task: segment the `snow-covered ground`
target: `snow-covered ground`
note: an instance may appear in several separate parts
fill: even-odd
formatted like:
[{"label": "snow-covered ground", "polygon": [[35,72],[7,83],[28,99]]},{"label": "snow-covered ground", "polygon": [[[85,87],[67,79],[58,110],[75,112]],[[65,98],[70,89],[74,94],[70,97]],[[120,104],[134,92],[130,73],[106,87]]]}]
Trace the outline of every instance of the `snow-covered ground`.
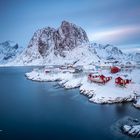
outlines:
[{"label": "snow-covered ground", "polygon": [[[29,79],[37,81],[58,81],[58,84],[63,87],[67,89],[75,88],[79,87],[81,93],[87,96],[88,96],[90,101],[96,103],[114,103],[131,101],[137,98],[140,94],[140,77],[138,76],[140,73],[140,71],[136,69],[134,70],[130,73],[129,74],[132,78],[132,83],[127,85],[126,87],[122,87],[118,86],[115,85],[115,78],[119,75],[125,74],[123,73],[113,74],[111,80],[105,84],[104,85],[102,84],[95,83],[88,81],[88,72],[76,73],[71,72],[73,71],[66,70],[68,71],[63,70],[59,71],[60,70],[53,70],[52,72],[46,73],[45,74],[45,69],[43,70],[44,69],[40,70],[33,70],[32,72],[26,73],[26,75],[28,78]],[[100,72],[106,75],[110,74],[109,71],[105,70],[103,70]]]},{"label": "snow-covered ground", "polygon": [[90,101],[97,103],[114,103],[118,102],[133,101],[131,100],[135,99],[135,94],[133,89],[130,88],[134,85],[127,86],[126,88],[120,87],[115,86],[114,81],[114,79],[113,79],[104,85],[99,85],[95,83],[87,83],[83,84],[80,88],[81,91],[84,91],[84,94],[91,94],[92,98],[90,98]]}]

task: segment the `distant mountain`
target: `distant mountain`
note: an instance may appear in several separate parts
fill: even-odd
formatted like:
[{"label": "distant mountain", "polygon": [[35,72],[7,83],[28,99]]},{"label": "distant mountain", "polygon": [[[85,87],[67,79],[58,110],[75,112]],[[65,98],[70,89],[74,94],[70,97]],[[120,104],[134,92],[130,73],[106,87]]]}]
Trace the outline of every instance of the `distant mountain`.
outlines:
[{"label": "distant mountain", "polygon": [[140,48],[131,48],[123,50],[128,54],[128,56],[129,60],[134,61],[135,61],[135,62],[140,64]]},{"label": "distant mountain", "polygon": [[133,59],[131,60],[138,62],[140,65],[140,52],[135,52],[137,53],[133,53]]},{"label": "distant mountain", "polygon": [[115,46],[109,44],[105,45],[95,43],[91,43],[92,48],[94,48],[95,52],[100,59],[109,60],[119,60],[126,59],[126,57],[127,55],[118,48]]},{"label": "distant mountain", "polygon": [[6,41],[2,43],[0,43],[0,64],[4,64],[12,61],[22,52],[23,48],[19,47],[20,46],[16,43],[12,41]]},{"label": "distant mountain", "polygon": [[2,48],[1,46],[0,52],[1,50],[0,64],[3,63],[7,63],[7,65],[41,65],[62,64],[75,63],[78,65],[86,65],[96,63],[103,63],[106,61],[119,61],[120,63],[124,63],[127,61],[139,61],[140,57],[139,53],[131,54],[133,53],[125,53],[115,46],[109,44],[105,45],[89,42],[89,40],[85,31],[80,27],[74,24],[67,21],[63,21],[58,29],[56,29],[49,27],[43,28],[36,31],[33,35],[30,41],[28,47],[21,51],[20,47],[16,44],[10,44],[13,42],[9,42],[1,43]]}]

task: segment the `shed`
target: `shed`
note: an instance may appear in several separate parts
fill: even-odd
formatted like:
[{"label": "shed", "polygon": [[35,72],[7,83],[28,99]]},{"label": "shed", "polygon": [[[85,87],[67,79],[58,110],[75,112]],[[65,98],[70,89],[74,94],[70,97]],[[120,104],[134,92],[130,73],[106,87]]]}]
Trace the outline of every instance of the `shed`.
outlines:
[{"label": "shed", "polygon": [[104,84],[108,82],[108,81],[112,79],[112,77],[110,76],[106,76],[102,74],[99,74],[95,73],[97,74],[91,73],[88,75],[88,80],[92,82],[100,83]]},{"label": "shed", "polygon": [[112,73],[116,73],[120,71],[122,69],[120,67],[114,66],[110,68],[111,72]]},{"label": "shed", "polygon": [[118,76],[115,80],[115,84],[118,85],[125,86],[125,85],[130,83],[132,80],[131,78],[125,75],[126,76]]}]

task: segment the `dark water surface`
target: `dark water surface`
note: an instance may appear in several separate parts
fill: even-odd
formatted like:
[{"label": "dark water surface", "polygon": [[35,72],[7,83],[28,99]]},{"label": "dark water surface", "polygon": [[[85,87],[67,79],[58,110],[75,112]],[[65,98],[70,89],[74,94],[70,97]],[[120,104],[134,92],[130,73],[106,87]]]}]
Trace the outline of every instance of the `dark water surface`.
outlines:
[{"label": "dark water surface", "polygon": [[24,74],[33,68],[27,67],[13,67],[11,68],[0,68],[0,130],[4,130],[0,132],[0,140],[6,139],[9,140],[54,140],[76,140],[111,140],[134,139],[128,137],[122,136],[117,135],[112,132],[110,128],[117,120],[125,116],[129,116],[133,117],[138,118],[140,117],[140,110],[134,108],[131,103],[129,104],[106,105],[94,104],[89,102],[87,97],[80,94],[78,89],[70,90],[65,90],[62,88],[58,88],[54,87],[55,83],[43,82],[34,82],[26,79]]}]

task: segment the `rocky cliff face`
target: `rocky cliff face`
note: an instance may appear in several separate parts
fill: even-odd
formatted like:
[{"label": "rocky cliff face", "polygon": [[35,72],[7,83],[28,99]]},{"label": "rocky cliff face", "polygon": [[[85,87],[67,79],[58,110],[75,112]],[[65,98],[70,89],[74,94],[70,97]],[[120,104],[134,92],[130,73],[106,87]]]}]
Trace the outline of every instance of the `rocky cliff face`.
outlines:
[{"label": "rocky cliff face", "polygon": [[69,51],[72,50],[80,45],[81,45],[88,42],[88,38],[86,33],[82,28],[77,26],[74,24],[70,23],[66,21],[63,21],[61,25],[58,29],[56,29],[49,27],[41,29],[35,32],[28,46],[29,49],[32,49],[38,51],[38,55],[42,55],[40,56],[45,57],[51,52],[52,53],[53,51],[54,55],[59,55],[63,57],[65,57],[65,51]]}]

